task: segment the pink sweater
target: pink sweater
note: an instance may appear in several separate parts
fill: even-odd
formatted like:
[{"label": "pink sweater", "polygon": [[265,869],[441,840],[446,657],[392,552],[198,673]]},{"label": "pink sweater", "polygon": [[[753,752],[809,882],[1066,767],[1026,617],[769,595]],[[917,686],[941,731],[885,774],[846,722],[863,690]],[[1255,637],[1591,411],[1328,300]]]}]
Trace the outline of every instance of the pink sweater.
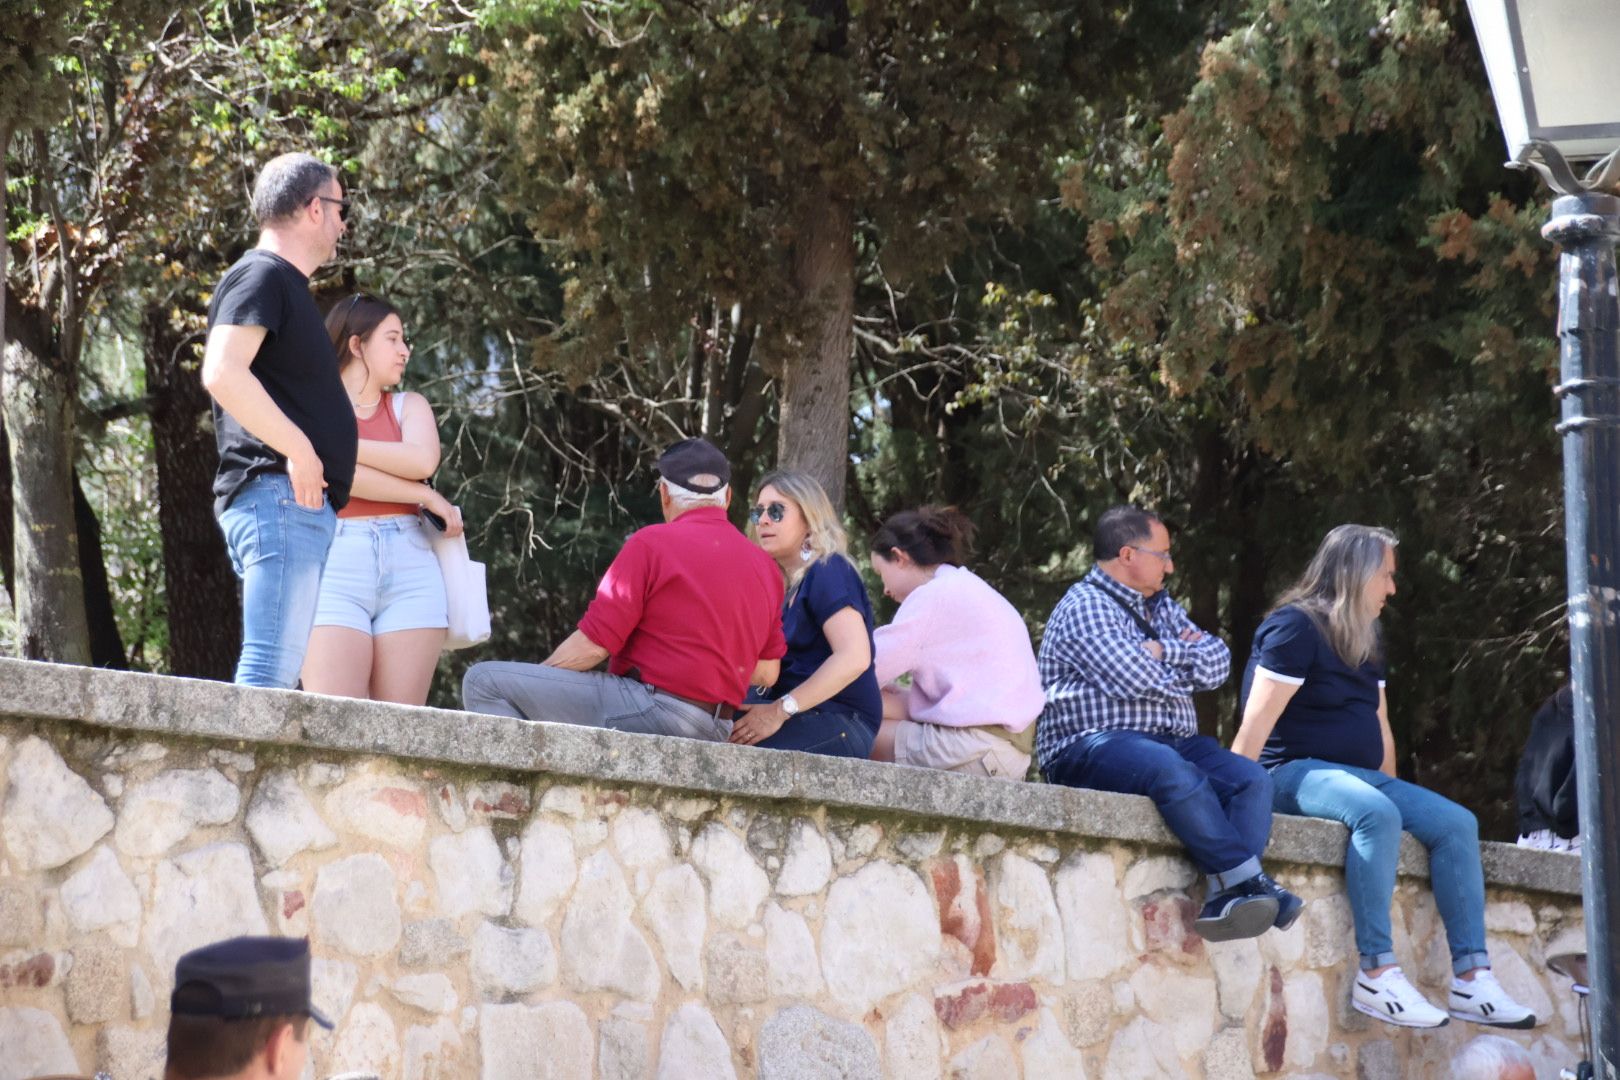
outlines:
[{"label": "pink sweater", "polygon": [[968,570],[942,563],[933,579],[916,588],[902,603],[893,622],[874,631],[878,683],[885,686],[908,672],[913,677],[907,705],[912,720],[954,727],[997,725],[1018,733],[1034,722],[1044,706],[1044,695],[1028,631],[1016,609],[990,585]]}]

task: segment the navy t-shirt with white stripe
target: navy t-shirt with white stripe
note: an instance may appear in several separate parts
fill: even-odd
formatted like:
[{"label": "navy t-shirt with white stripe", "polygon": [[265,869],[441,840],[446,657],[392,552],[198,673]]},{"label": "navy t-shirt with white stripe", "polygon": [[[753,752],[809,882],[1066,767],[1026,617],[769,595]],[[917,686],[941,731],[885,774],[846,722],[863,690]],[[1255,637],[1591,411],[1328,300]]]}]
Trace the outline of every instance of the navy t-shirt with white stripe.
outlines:
[{"label": "navy t-shirt with white stripe", "polygon": [[1257,673],[1297,687],[1260,754],[1260,763],[1269,768],[1288,761],[1307,758],[1375,770],[1383,763],[1382,730],[1377,714],[1385,673],[1382,659],[1373,658],[1353,669],[1343,662],[1307,612],[1289,605],[1268,616],[1257,629],[1243,681],[1242,700],[1246,701]]}]

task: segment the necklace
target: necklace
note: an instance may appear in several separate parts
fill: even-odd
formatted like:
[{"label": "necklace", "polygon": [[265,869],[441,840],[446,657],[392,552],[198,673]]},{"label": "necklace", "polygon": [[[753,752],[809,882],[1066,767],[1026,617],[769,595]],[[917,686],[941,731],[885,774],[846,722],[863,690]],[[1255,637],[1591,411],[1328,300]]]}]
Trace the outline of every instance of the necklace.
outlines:
[{"label": "necklace", "polygon": [[374,408],[380,403],[382,395],[380,393],[377,398],[371,402],[367,403],[363,403],[358,401],[352,401],[353,408],[357,410]]}]

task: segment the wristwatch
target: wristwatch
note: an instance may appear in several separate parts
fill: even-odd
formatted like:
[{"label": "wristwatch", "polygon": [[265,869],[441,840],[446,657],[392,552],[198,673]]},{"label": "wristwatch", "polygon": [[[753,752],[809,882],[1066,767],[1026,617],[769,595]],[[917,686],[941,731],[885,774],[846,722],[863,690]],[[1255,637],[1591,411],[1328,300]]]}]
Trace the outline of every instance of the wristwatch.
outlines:
[{"label": "wristwatch", "polygon": [[800,712],[801,707],[795,698],[789,693],[780,698],[779,701],[785,713],[790,717]]}]

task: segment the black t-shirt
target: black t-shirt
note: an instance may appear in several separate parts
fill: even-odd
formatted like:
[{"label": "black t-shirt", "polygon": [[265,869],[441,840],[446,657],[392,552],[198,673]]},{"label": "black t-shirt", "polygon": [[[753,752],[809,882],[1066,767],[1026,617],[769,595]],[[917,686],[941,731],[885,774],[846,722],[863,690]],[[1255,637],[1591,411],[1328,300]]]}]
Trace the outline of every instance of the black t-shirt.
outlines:
[{"label": "black t-shirt", "polygon": [[[787,646],[780,677],[773,690],[777,698],[790,692],[812,675],[833,653],[823,630],[825,621],[848,606],[862,614],[870,645],[874,619],[869,597],[857,571],[847,559],[835,555],[810,565],[801,579],[798,589],[783,609],[783,628]],[[867,670],[826,702],[852,710],[875,731],[881,722],[882,700],[873,665],[869,663]]]},{"label": "black t-shirt", "polygon": [[[287,260],[264,250],[252,249],[236,262],[221,280],[208,310],[208,325],[261,326],[268,331],[250,368],[281,411],[309,438],[323,465],[327,498],[339,510],[347,503],[356,465],[358,433],[352,407],[339,377],[334,349],[308,287],[308,278]],[[249,433],[215,402],[213,412],[220,462],[214,485],[216,515],[224,511],[244,485],[257,475],[286,472],[286,458]]]},{"label": "black t-shirt", "polygon": [[1368,660],[1353,670],[1342,661],[1307,612],[1289,605],[1268,616],[1258,628],[1244,677],[1241,700],[1246,701],[1258,669],[1273,679],[1299,687],[1283,711],[1260,755],[1260,764],[1270,767],[1292,760],[1307,758],[1375,770],[1381,766],[1383,757],[1382,729],[1377,713],[1385,673],[1381,660]]}]

